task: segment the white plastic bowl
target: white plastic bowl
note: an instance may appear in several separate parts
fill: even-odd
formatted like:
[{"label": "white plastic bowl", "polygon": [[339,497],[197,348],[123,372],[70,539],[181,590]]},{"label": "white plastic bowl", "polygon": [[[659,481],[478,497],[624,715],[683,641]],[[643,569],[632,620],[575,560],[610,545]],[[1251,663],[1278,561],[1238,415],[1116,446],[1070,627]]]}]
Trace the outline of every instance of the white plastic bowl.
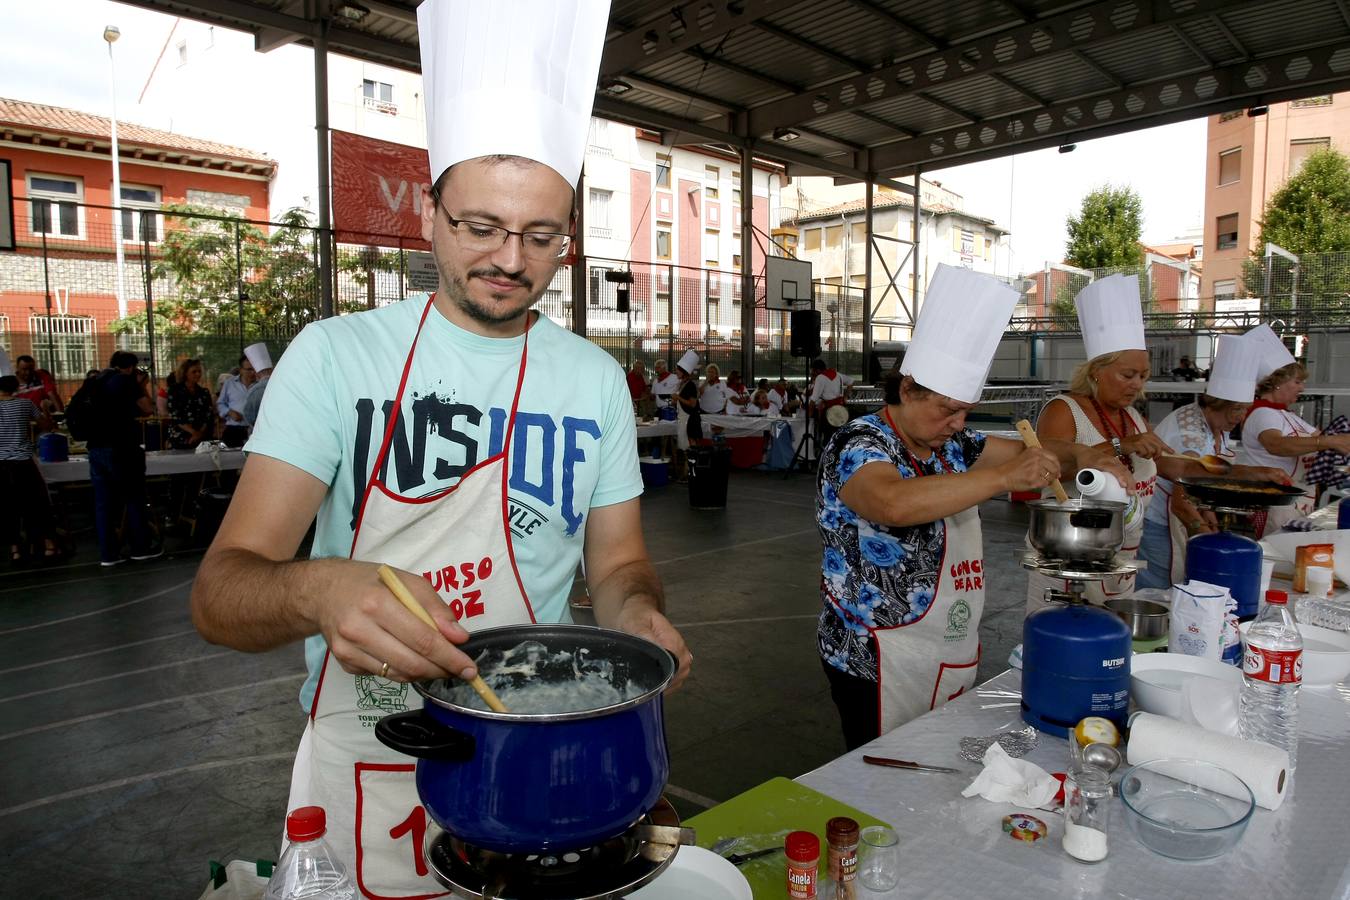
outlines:
[{"label": "white plastic bowl", "polygon": [[696,846],[685,846],[680,848],[670,866],[649,884],[629,896],[639,900],[752,900],[753,893],[748,881],[736,866],[717,854]]},{"label": "white plastic bowl", "polygon": [[1230,733],[1236,722],[1237,702],[1242,680],[1242,672],[1237,668],[1222,662],[1182,654],[1164,653],[1134,654],[1131,660],[1131,696],[1136,706],[1143,711],[1165,716],[1222,733]]},{"label": "white plastic bowl", "polygon": [[[1303,685],[1310,687],[1325,687],[1339,683],[1350,676],[1350,633],[1299,623],[1298,627],[1304,642],[1303,665]],[[1243,623],[1239,628],[1245,640],[1250,623]]]}]

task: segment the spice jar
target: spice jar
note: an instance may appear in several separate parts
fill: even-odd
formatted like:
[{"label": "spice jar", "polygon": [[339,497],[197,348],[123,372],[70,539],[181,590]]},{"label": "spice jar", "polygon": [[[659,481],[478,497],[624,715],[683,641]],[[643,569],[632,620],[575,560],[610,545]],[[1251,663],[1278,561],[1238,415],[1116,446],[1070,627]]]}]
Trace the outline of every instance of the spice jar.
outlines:
[{"label": "spice jar", "polygon": [[855,881],[856,877],[860,826],[855,820],[847,817],[835,817],[828,820],[826,833],[828,846],[828,871],[833,893],[827,900],[855,900],[857,888]]},{"label": "spice jar", "polygon": [[803,831],[793,831],[785,837],[784,848],[787,864],[787,896],[793,900],[815,900],[817,896],[817,885],[820,850],[820,840],[814,833]]},{"label": "spice jar", "polygon": [[1080,771],[1069,774],[1065,782],[1065,827],[1063,847],[1068,854],[1082,862],[1096,862],[1105,858],[1108,852],[1107,823],[1112,793],[1111,782],[1105,770],[1086,764]]}]

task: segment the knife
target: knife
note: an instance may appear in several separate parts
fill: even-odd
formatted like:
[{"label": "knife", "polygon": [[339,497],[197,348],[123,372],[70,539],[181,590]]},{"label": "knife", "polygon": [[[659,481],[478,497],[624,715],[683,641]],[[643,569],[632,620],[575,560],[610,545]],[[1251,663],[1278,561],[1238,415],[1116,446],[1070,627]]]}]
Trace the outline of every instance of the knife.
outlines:
[{"label": "knife", "polygon": [[771,847],[763,849],[756,850],[745,853],[734,853],[729,855],[724,858],[735,866],[739,866],[748,861],[777,852],[783,849],[782,847]]},{"label": "knife", "polygon": [[909,761],[876,756],[864,755],[863,759],[865,763],[873,765],[898,768],[908,770],[956,774],[960,774],[960,770],[952,768],[927,765]]}]

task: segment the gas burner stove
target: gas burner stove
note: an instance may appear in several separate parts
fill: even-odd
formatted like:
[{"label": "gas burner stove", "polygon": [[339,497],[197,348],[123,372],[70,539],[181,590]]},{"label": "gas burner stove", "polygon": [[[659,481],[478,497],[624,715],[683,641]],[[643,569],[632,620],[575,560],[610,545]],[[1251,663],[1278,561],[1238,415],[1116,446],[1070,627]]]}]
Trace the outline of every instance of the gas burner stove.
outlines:
[{"label": "gas burner stove", "polygon": [[1110,577],[1129,575],[1146,566],[1142,560],[1119,558],[1110,563],[1103,563],[1061,560],[1043,557],[1033,552],[1021,553],[1020,562],[1023,567],[1043,575],[1074,581],[1097,581]]},{"label": "gas burner stove", "polygon": [[510,854],[476,848],[444,831],[427,845],[426,858],[433,875],[456,895],[471,900],[602,900],[626,896],[652,881],[671,863],[681,845],[694,843],[694,831],[680,827],[678,814],[663,796],[655,807],[626,832],[593,847],[556,853]]}]

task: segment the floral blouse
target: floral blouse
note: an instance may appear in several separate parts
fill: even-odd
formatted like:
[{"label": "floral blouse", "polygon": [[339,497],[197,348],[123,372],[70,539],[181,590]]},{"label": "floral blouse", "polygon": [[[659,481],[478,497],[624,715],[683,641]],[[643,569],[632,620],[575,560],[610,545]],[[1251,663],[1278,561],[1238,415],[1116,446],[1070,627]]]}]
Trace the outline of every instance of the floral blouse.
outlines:
[{"label": "floral blouse", "polygon": [[175,384],[169,389],[167,399],[169,413],[173,421],[168,433],[169,445],[176,449],[189,449],[191,438],[185,430],[179,427],[180,422],[196,428],[208,428],[207,440],[212,436],[210,427],[214,422],[216,413],[214,401],[209,390],[199,386],[195,392],[189,390],[183,385]]},{"label": "floral blouse", "polygon": [[963,472],[975,464],[984,448],[985,436],[963,428],[927,460],[915,459],[881,417],[870,415],[851,421],[836,432],[820,457],[815,515],[824,544],[822,566],[822,609],[818,621],[817,646],[824,661],[841,671],[872,681],[877,681],[877,659],[870,631],[875,628],[906,624],[920,618],[932,602],[945,542],[945,527],[942,520],[905,527],[891,527],[862,519],[844,504],[837,493],[862,466],[875,461],[894,465],[902,477]]}]

